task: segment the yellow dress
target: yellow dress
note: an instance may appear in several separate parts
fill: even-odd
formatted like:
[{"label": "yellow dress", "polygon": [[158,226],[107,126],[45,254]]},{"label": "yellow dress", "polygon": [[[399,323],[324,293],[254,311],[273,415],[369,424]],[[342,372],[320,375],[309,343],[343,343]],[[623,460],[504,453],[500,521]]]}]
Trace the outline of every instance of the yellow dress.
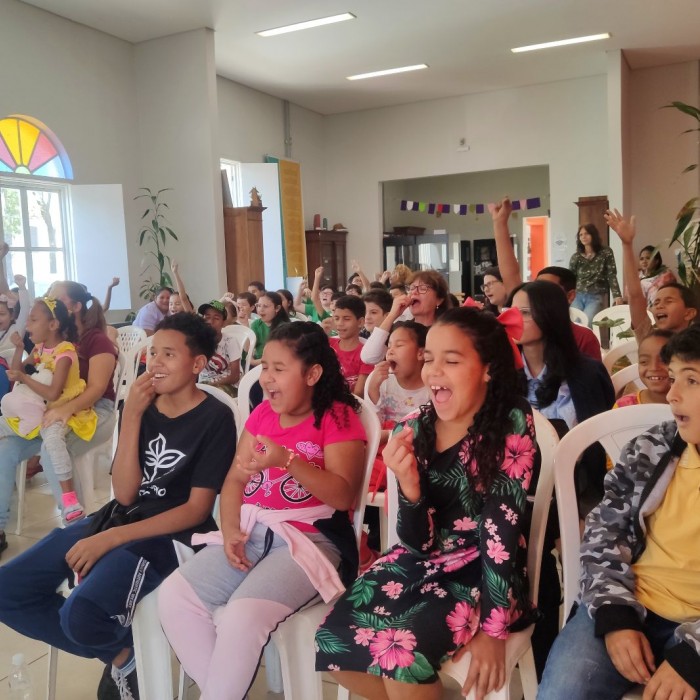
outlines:
[{"label": "yellow dress", "polygon": [[[80,378],[78,357],[75,346],[71,342],[64,341],[52,348],[46,348],[41,344],[36,346],[32,354],[36,365],[42,364],[53,373],[58,360],[66,356],[72,361],[63,391],[57,400],[47,403],[46,409],[48,410],[62,405],[82,394],[86,387],[86,382]],[[90,441],[94,435],[97,425],[97,415],[93,408],[86,408],[68,418],[67,424],[77,436],[86,441]],[[6,417],[6,421],[17,434],[27,439],[32,439],[38,436],[40,431],[40,425],[26,435],[19,432],[19,418],[13,417]]]}]

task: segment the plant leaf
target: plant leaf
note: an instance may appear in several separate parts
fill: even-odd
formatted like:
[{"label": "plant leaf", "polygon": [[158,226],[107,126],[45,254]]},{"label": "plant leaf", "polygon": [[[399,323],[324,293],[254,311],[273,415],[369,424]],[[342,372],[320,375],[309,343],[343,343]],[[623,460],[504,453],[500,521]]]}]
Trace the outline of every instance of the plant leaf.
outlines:
[{"label": "plant leaf", "polygon": [[324,653],[331,654],[336,654],[350,651],[349,647],[337,636],[325,628],[320,628],[316,633],[315,640],[319,650]]},{"label": "plant leaf", "polygon": [[403,668],[401,667],[397,668],[395,676],[395,681],[410,683],[420,682],[426,680],[435,676],[435,671],[424,655],[419,652],[415,652],[413,663],[408,667]]},{"label": "plant leaf", "polygon": [[693,210],[688,211],[687,211],[679,216],[677,225],[669,245],[671,245],[677,241],[680,236],[684,233],[690,222],[693,216],[694,212]]},{"label": "plant leaf", "polygon": [[681,112],[690,116],[700,121],[700,109],[691,105],[678,101],[674,101],[669,104],[662,107],[665,108],[674,108]]}]

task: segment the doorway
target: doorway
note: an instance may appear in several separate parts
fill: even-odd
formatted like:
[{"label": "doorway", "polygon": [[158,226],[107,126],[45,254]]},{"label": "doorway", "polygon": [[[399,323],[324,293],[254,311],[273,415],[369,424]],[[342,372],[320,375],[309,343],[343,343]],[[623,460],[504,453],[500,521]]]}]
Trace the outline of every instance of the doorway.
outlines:
[{"label": "doorway", "polygon": [[543,216],[525,217],[523,221],[523,255],[521,261],[521,273],[523,281],[535,279],[540,270],[549,265],[549,217]]}]

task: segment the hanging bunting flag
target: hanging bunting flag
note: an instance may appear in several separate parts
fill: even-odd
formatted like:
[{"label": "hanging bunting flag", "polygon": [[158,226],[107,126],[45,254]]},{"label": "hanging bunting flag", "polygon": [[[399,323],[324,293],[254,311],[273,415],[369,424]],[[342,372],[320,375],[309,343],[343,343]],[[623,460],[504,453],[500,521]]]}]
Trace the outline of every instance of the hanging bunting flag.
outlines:
[{"label": "hanging bunting flag", "polygon": [[[497,204],[493,202],[473,204],[454,204],[422,202],[409,200],[400,200],[400,211],[412,211],[438,215],[443,214],[452,213],[463,216],[470,214],[483,214],[487,211],[491,213],[495,210]],[[513,211],[536,209],[542,206],[540,197],[511,199]]]}]

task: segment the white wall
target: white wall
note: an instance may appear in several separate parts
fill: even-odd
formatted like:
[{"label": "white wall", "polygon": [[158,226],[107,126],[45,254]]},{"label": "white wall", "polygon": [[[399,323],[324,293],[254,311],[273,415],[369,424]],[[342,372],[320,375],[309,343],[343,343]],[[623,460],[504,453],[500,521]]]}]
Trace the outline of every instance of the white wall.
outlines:
[{"label": "white wall", "polygon": [[[261,163],[266,155],[285,158],[283,100],[217,76],[219,133],[219,157],[249,163]],[[291,159],[301,163],[302,191],[305,226],[311,228],[314,213],[321,213],[325,191],[325,118],[321,115],[290,103],[290,125],[292,142]]]},{"label": "white wall", "polygon": [[[137,184],[138,143],[134,136],[137,131],[136,103],[133,79],[133,47],[128,43],[14,0],[0,0],[0,116],[17,113],[33,116],[47,124],[62,142],[72,161],[75,184],[118,184],[122,186],[127,219],[127,238],[135,240],[138,221],[132,200]],[[90,290],[101,299],[115,271],[104,269],[104,285]],[[129,249],[130,274],[132,281],[137,277],[139,258],[134,249]],[[137,285],[132,284],[132,297],[136,298]]]},{"label": "white wall", "polygon": [[224,255],[223,216],[219,156],[217,92],[214,59],[214,39],[212,30],[201,29],[140,43],[135,46],[135,69],[139,123],[140,181],[152,189],[172,187],[173,191],[166,194],[170,224],[179,239],[179,243],[168,243],[168,253],[181,263],[181,273],[187,286],[187,291],[194,303],[219,297],[226,286]]},{"label": "white wall", "polygon": [[678,64],[632,71],[630,77],[630,106],[628,124],[631,146],[629,177],[630,200],[629,211],[636,214],[639,234],[636,248],[660,244],[665,262],[672,262],[672,256],[664,252],[675,227],[675,216],[684,203],[699,194],[700,176],[698,171],[682,174],[684,167],[698,162],[698,134],[681,134],[684,130],[698,126],[695,120],[673,109],[660,109],[672,101],[680,101],[697,106],[699,101],[699,66],[698,61]]},{"label": "white wall", "polygon": [[[573,203],[581,196],[606,194],[608,187],[607,146],[608,142],[606,76],[588,78],[432,101],[328,117],[326,134],[327,206],[331,220],[340,220],[349,228],[348,257],[358,259],[364,268],[374,270],[381,258],[381,236],[382,230],[380,182],[387,180],[548,164],[550,177],[552,248],[552,264],[566,264],[573,249],[579,211]],[[460,137],[466,138],[470,151],[457,152]]]}]

